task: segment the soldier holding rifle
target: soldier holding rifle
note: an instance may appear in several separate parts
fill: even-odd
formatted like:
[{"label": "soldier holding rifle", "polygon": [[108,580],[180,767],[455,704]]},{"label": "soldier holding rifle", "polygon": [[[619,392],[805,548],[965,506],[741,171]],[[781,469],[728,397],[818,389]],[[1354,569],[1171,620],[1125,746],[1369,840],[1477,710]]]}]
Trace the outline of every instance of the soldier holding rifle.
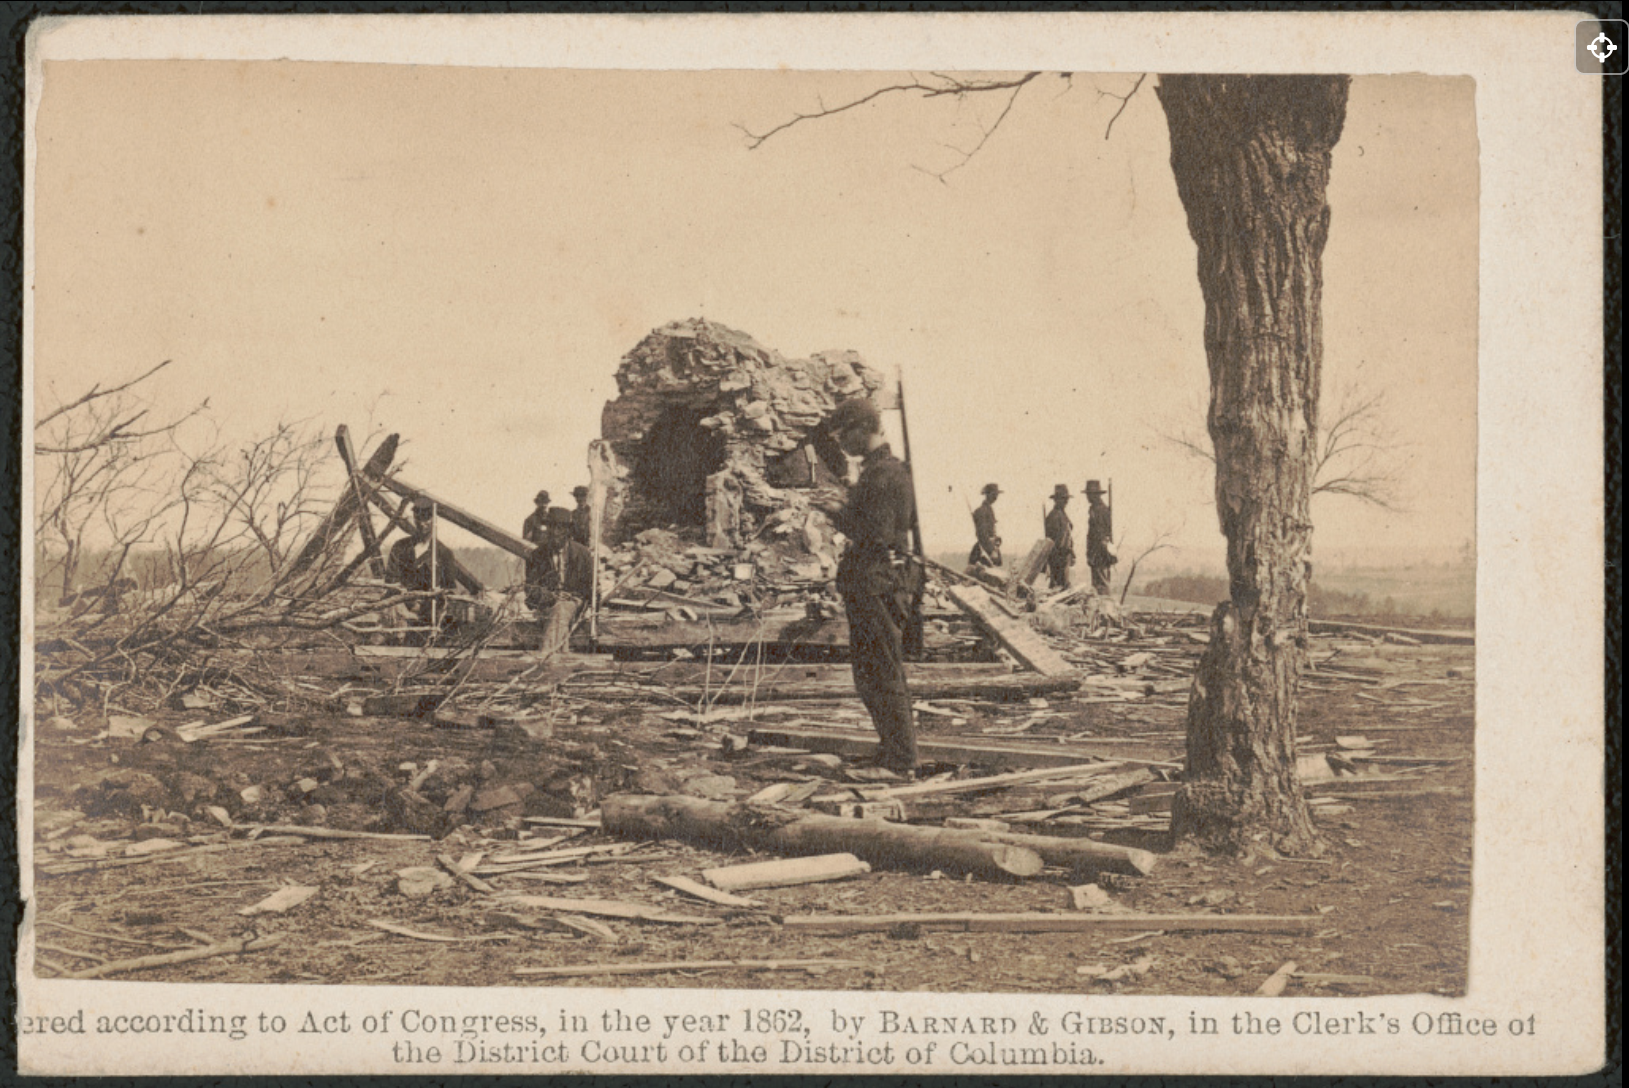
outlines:
[{"label": "soldier holding rifle", "polygon": [[869,399],[859,398],[840,403],[829,422],[829,429],[846,455],[863,458],[860,477],[843,502],[827,502],[821,507],[849,540],[838,568],[836,586],[844,601],[849,624],[852,667],[856,688],[868,710],[881,741],[876,763],[906,777],[915,773],[916,753],[912,705],[906,682],[904,640],[920,598],[924,577],[920,561],[911,548],[916,505],[910,471],[893,453],[881,432],[880,413]]},{"label": "soldier holding rifle", "polygon": [[1104,502],[1105,491],[1098,480],[1088,480],[1084,491],[1089,503],[1086,555],[1094,594],[1102,596],[1109,594],[1112,568],[1118,561],[1113,545],[1112,508]]},{"label": "soldier holding rifle", "polygon": [[993,504],[1001,493],[998,484],[988,483],[982,490],[985,500],[972,514],[976,537],[976,542],[969,556],[969,567],[998,567],[1002,566],[1001,539],[997,533],[997,523]]}]

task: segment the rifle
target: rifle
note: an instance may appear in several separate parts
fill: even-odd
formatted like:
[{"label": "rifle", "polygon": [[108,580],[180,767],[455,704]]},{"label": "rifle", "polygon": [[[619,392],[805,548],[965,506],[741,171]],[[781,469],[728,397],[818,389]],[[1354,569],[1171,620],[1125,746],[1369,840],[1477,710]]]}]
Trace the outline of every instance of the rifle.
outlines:
[{"label": "rifle", "polygon": [[1109,477],[1107,489],[1107,506],[1109,514],[1108,519],[1109,539],[1112,544],[1114,538],[1113,519],[1113,510],[1114,506],[1113,493],[1113,480]]},{"label": "rifle", "polygon": [[[926,579],[926,561],[919,521],[914,474],[914,469],[910,474],[912,493],[911,522],[910,527],[911,543],[919,568],[919,579],[913,590],[910,613],[903,634],[903,649],[907,656],[919,656],[924,649],[924,628],[922,605]],[[910,470],[912,463],[902,378],[898,378],[896,388],[905,465]]]}]

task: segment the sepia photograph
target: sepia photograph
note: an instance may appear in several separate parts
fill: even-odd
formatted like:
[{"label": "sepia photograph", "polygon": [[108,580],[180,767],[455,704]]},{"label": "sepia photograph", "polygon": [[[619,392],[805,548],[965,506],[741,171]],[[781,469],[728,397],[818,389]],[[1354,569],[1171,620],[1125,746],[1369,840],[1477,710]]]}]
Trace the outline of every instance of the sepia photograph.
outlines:
[{"label": "sepia photograph", "polygon": [[[92,995],[22,1017],[25,1048],[109,1033],[141,1048],[327,1045],[366,1033],[370,1055],[325,1071],[1085,1071],[1133,1036],[1189,1052],[1139,1067],[1180,1069],[1209,1037],[1347,1034],[1474,1049],[1485,1034],[1472,920],[1491,917],[1482,851],[1516,819],[1485,708],[1486,590],[1508,567],[1486,567],[1488,330],[1487,89],[1471,74],[1366,65],[1097,67],[429,62],[403,47],[334,59],[330,28],[274,18],[236,20],[246,42],[279,22],[310,49],[151,51],[199,19],[49,20],[31,36],[23,691],[24,989]],[[1506,1040],[1540,1029],[1504,1003],[1484,1021]],[[438,993],[365,1013],[347,994]],[[1138,998],[1249,998],[1238,1004],[1138,1004]]]}]

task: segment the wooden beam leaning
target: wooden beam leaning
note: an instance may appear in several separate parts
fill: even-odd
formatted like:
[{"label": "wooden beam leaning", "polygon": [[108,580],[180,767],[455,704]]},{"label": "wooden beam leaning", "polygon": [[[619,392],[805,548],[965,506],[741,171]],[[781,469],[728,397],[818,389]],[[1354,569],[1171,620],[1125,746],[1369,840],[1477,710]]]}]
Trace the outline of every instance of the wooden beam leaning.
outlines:
[{"label": "wooden beam leaning", "polygon": [[432,494],[392,476],[382,476],[379,481],[381,487],[412,500],[434,502],[438,516],[487,542],[525,560],[534,550],[531,545],[491,523]]},{"label": "wooden beam leaning", "polygon": [[976,586],[949,586],[948,592],[954,602],[972,617],[980,629],[996,640],[1024,666],[1047,676],[1065,675],[1074,672],[1074,667],[1046,644],[1037,633],[1021,621],[1008,618],[998,610],[987,591]]},{"label": "wooden beam leaning", "polygon": [[1046,538],[1038,540],[1010,577],[1005,586],[1005,592],[1011,595],[1021,586],[1030,586],[1044,567],[1055,546],[1053,541]]},{"label": "wooden beam leaning", "polygon": [[[485,591],[481,582],[458,561],[455,554],[448,548],[447,560],[451,565],[455,579],[461,587],[471,594],[478,595]],[[414,531],[412,525],[406,521],[403,511],[392,510],[388,502],[375,491],[370,491],[367,497],[384,513],[390,527],[398,529],[409,535]],[[409,496],[404,503],[404,507],[413,500]],[[439,508],[441,513],[445,514],[445,508]]]},{"label": "wooden beam leaning", "polygon": [[[299,574],[315,562],[329,545],[335,532],[347,529],[357,511],[357,496],[354,489],[347,489],[341,493],[333,508],[295,558],[288,571],[289,576]],[[369,479],[382,477],[392,463],[399,441],[399,435],[391,434],[381,443],[362,470]]]},{"label": "wooden beam leaning", "polygon": [[378,538],[374,530],[368,505],[364,497],[356,466],[347,426],[341,423],[336,430],[335,441],[355,499],[355,517],[364,542],[364,558],[373,577],[382,578],[384,571],[383,559]]}]

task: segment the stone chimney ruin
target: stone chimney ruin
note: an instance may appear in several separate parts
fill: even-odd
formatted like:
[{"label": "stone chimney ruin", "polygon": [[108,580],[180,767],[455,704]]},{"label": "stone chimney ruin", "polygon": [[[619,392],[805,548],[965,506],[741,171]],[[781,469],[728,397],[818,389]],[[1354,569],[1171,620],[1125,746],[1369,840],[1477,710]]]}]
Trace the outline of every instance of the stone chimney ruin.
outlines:
[{"label": "stone chimney ruin", "polygon": [[650,528],[695,529],[705,547],[739,550],[770,520],[806,522],[814,489],[834,484],[847,473],[846,459],[821,426],[840,402],[868,395],[882,408],[892,407],[894,397],[882,374],[865,364],[853,350],[819,352],[806,359],[787,359],[746,334],[705,319],[689,319],[657,328],[624,356],[616,374],[619,395],[603,408],[601,427],[602,444],[610,450],[604,521],[608,541],[616,544]]}]

